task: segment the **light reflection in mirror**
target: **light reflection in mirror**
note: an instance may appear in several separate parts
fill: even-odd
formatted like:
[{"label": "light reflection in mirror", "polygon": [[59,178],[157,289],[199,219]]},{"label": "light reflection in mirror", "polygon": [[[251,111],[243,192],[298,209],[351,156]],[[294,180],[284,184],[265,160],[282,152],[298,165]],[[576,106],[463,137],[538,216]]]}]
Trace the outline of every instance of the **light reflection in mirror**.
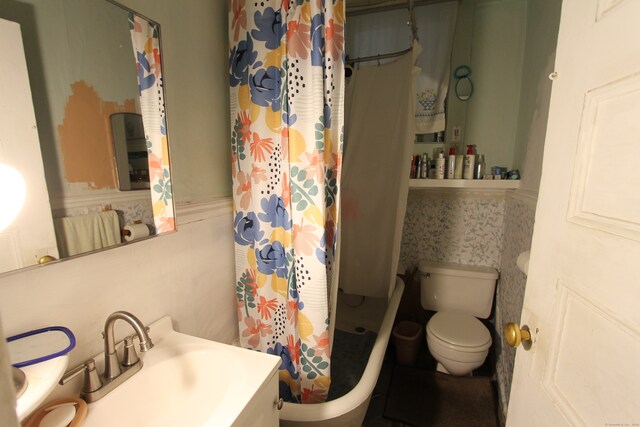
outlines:
[{"label": "light reflection in mirror", "polygon": [[0,205],[3,207],[0,210],[0,231],[4,230],[8,226],[9,226],[21,211],[25,201],[26,191],[26,185],[22,176],[17,170],[10,166],[4,164],[0,164]]}]

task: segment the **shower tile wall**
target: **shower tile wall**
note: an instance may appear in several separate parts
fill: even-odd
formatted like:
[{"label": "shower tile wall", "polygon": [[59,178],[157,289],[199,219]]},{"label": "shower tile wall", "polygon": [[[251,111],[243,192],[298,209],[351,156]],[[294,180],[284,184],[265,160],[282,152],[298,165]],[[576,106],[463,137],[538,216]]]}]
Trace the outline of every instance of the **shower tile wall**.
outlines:
[{"label": "shower tile wall", "polygon": [[399,270],[404,271],[409,268],[417,267],[422,260],[428,260],[494,267],[499,270],[501,261],[505,199],[502,193],[474,193],[457,190],[449,191],[432,190],[428,191],[410,191],[408,199],[401,246]]},{"label": "shower tile wall", "polygon": [[[504,238],[502,258],[500,269],[501,275],[497,290],[496,317],[496,325],[502,325],[508,322],[519,322],[521,314],[526,283],[526,276],[516,267],[516,260],[519,254],[530,249],[531,245],[535,214],[536,198],[509,197],[509,195],[506,199],[506,206],[504,222]],[[502,327],[496,327],[498,336],[495,341],[496,369],[501,409],[506,414],[514,364],[515,354],[515,349],[504,345]]]}]

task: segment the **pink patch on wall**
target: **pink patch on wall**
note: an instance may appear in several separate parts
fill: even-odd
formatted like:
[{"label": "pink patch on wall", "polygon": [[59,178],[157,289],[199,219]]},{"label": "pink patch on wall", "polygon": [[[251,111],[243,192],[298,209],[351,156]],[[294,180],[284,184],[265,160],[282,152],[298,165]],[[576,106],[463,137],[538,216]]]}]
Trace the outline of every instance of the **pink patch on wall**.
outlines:
[{"label": "pink patch on wall", "polygon": [[122,105],[112,101],[103,101],[94,88],[82,80],[71,84],[72,95],[68,98],[65,106],[63,123],[58,126],[59,139],[64,165],[64,175],[67,183],[86,183],[90,189],[115,189],[117,185],[116,169],[114,161],[112,137],[110,122],[111,114],[122,112],[136,112],[136,105],[134,99],[126,99]]}]

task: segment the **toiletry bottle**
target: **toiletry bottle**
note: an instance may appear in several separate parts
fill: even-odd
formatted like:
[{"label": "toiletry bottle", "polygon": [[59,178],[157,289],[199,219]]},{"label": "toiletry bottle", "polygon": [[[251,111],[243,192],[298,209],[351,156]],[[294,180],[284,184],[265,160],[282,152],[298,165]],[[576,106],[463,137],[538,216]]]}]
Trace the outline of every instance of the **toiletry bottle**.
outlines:
[{"label": "toiletry bottle", "polygon": [[428,176],[430,179],[434,179],[436,178],[436,174],[435,159],[432,159],[428,161]]},{"label": "toiletry bottle", "polygon": [[436,173],[435,178],[438,179],[444,179],[445,177],[445,160],[444,155],[442,149],[438,154],[438,156],[435,162]]},{"label": "toiletry bottle", "polygon": [[421,170],[421,155],[417,154],[414,158],[415,164],[415,171],[414,178],[419,179],[421,175],[420,176]]},{"label": "toiletry bottle", "polygon": [[473,153],[473,145],[467,145],[467,152],[464,158],[464,162],[463,179],[473,179],[474,175],[475,157]]},{"label": "toiletry bottle", "polygon": [[450,147],[449,154],[449,155],[447,159],[446,176],[447,179],[454,179],[455,175],[455,147]]},{"label": "toiletry bottle", "polygon": [[420,179],[424,179],[428,178],[428,157],[426,153],[422,154],[422,155],[420,171]]},{"label": "toiletry bottle", "polygon": [[462,179],[463,177],[463,172],[464,158],[465,156],[461,154],[457,155],[456,155],[454,175],[454,179]]},{"label": "toiletry bottle", "polygon": [[484,155],[478,155],[476,161],[476,162],[474,170],[474,179],[483,179],[485,171],[485,162]]}]

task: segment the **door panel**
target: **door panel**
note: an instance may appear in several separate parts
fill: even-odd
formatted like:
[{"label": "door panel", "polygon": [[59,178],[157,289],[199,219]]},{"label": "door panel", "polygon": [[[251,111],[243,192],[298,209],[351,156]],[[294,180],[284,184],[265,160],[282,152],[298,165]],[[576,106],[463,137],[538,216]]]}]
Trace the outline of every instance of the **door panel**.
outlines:
[{"label": "door panel", "polygon": [[626,136],[640,135],[640,83],[640,74],[632,74],[621,79],[604,85],[588,92],[585,97],[585,106],[578,141],[577,154],[570,205],[569,219],[576,223],[634,239],[640,241],[640,196],[638,166],[634,159],[640,159],[640,145],[635,138]]},{"label": "door panel", "polygon": [[19,24],[0,19],[0,95],[0,163],[13,167],[24,179],[26,186],[26,196],[24,204],[17,218],[4,230],[0,230],[0,254],[3,259],[0,263],[0,273],[36,264],[39,258],[45,255],[58,256],[57,248],[39,141]]},{"label": "door panel", "polygon": [[518,348],[507,425],[517,427],[528,426],[639,425],[640,407],[636,402],[640,392],[640,311],[638,307],[640,296],[640,143],[640,44],[633,41],[640,39],[640,2],[627,0],[565,0],[563,4],[555,68],[557,75],[552,92],[541,182],[522,319],[533,332],[533,345],[530,351]]}]

